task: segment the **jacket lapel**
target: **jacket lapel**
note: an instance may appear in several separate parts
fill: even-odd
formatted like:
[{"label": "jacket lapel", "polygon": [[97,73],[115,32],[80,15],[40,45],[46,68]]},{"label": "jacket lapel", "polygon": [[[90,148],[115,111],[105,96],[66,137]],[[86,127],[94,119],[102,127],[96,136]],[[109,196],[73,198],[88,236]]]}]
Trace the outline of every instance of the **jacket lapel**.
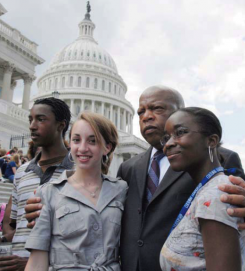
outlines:
[{"label": "jacket lapel", "polygon": [[117,180],[111,179],[106,178],[103,182],[99,197],[96,206],[88,199],[74,188],[74,187],[67,182],[65,183],[64,187],[60,190],[60,194],[66,197],[72,198],[73,199],[81,203],[90,207],[100,213],[103,211],[103,210],[108,204],[111,201],[119,194],[123,191],[123,187],[117,185]]},{"label": "jacket lapel", "polygon": [[91,207],[91,208],[96,209],[96,207],[84,196],[79,192],[71,185],[67,182],[66,182],[63,188],[60,190],[60,194],[66,197],[71,198],[79,202]]},{"label": "jacket lapel", "polygon": [[115,180],[115,181],[111,179],[112,180],[106,179],[108,180],[104,180],[103,184],[99,197],[96,207],[97,210],[100,214],[106,206],[119,194],[125,189],[121,186],[117,185],[117,180]]},{"label": "jacket lapel", "polygon": [[171,169],[171,167],[169,167],[169,168],[165,174],[161,182],[152,198],[151,202],[150,203],[156,198],[165,190],[176,181],[180,178],[180,176],[184,174],[184,172],[183,171],[179,172],[176,172]]}]

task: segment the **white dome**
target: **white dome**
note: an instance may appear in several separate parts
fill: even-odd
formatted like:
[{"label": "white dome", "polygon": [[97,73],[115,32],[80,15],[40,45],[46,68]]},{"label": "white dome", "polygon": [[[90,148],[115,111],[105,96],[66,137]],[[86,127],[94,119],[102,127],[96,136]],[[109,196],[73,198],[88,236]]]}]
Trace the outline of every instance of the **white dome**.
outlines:
[{"label": "white dome", "polygon": [[90,19],[90,14],[87,13],[84,20],[79,24],[79,37],[55,55],[49,67],[38,80],[38,87],[39,91],[35,98],[44,98],[58,93],[60,99],[64,100],[70,107],[71,113],[75,118],[82,110],[89,110],[103,115],[113,121],[119,132],[125,135],[132,135],[133,131],[132,118],[133,120],[134,110],[131,104],[125,97],[127,90],[127,86],[119,74],[115,63],[110,54],[100,47],[93,37],[93,32],[95,28],[95,24]]},{"label": "white dome", "polygon": [[53,68],[54,66],[58,66],[61,64],[69,64],[78,62],[81,63],[92,64],[96,64],[104,66],[111,69],[118,74],[116,65],[114,61],[111,56],[94,41],[90,40],[91,39],[78,38],[75,42],[71,43],[58,53],[56,54],[51,63],[50,68]]},{"label": "white dome", "polygon": [[106,68],[117,74],[118,74],[117,68],[115,63],[111,56],[105,50],[100,47],[93,37],[93,32],[95,28],[95,24],[90,20],[90,14],[86,14],[84,19],[79,25],[80,34],[77,40],[67,46],[62,50],[56,54],[51,63],[50,70],[64,64],[77,64],[75,63],[84,64],[90,64]]}]

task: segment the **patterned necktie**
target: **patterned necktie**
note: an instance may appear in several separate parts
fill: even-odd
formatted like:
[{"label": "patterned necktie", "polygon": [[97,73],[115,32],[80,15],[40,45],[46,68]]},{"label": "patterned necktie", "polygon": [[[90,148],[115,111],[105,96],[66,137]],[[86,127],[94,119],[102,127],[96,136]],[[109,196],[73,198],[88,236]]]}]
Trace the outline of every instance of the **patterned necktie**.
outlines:
[{"label": "patterned necktie", "polygon": [[164,154],[162,150],[158,150],[154,155],[152,161],[148,174],[147,183],[147,201],[150,202],[157,188],[159,183],[160,171],[159,163],[160,161],[164,156]]}]

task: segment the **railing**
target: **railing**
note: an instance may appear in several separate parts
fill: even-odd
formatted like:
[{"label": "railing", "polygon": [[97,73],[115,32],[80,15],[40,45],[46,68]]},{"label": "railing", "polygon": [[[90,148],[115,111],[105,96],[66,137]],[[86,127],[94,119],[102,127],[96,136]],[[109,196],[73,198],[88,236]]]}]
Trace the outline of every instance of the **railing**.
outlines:
[{"label": "railing", "polygon": [[28,147],[28,143],[31,139],[31,138],[30,134],[25,134],[21,135],[17,135],[11,136],[10,141],[10,145],[9,149],[12,149],[13,147],[22,148]]},{"label": "railing", "polygon": [[32,51],[32,52],[37,53],[37,44],[31,41],[23,35],[22,36],[21,32],[13,28],[4,22],[5,21],[0,20],[0,32],[2,32],[13,39],[21,44],[25,47]]},{"label": "railing", "polygon": [[138,145],[146,149],[149,148],[149,144],[148,143],[133,135],[129,136],[124,136],[120,138],[120,142],[121,144],[125,143],[124,144],[128,143],[132,144],[133,143]]},{"label": "railing", "polygon": [[29,111],[23,109],[18,107],[11,103],[7,102],[3,100],[0,100],[0,113],[2,113],[27,123],[28,121]]}]

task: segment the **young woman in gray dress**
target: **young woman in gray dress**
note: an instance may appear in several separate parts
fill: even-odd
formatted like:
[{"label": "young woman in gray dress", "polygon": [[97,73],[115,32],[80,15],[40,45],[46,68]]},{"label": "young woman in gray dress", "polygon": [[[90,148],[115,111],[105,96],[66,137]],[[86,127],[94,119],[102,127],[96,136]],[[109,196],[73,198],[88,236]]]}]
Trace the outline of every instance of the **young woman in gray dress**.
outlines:
[{"label": "young woman in gray dress", "polygon": [[197,186],[195,190],[182,209],[172,228],[171,232],[161,251],[160,258],[161,267],[163,271],[201,271],[205,270],[212,271],[216,270],[229,271],[245,271],[245,231],[238,231],[238,223],[244,219],[229,216],[226,209],[232,207],[220,201],[220,197],[223,193],[218,188],[218,184],[230,184],[228,177],[224,175],[224,170],[220,165],[218,154],[218,150],[222,135],[222,129],[218,118],[211,112],[205,109],[193,107],[178,110],[170,116],[165,125],[165,133],[163,137],[162,143],[164,147],[164,152],[168,158],[172,169],[176,171],[185,171],[189,173]]},{"label": "young woman in gray dress", "polygon": [[65,171],[61,176],[58,181],[51,181],[38,189],[37,196],[41,197],[44,206],[33,230],[26,244],[26,248],[32,251],[26,269],[28,271],[45,271],[49,269],[66,271],[71,270],[75,271],[80,270],[97,270],[95,271],[110,270],[119,271],[120,269],[118,258],[118,253],[122,213],[127,190],[127,185],[124,181],[104,175],[108,170],[112,157],[113,152],[117,146],[118,138],[116,129],[112,122],[98,114],[87,112],[81,114],[80,118],[75,122],[71,130],[71,157],[75,163],[75,171]]}]

